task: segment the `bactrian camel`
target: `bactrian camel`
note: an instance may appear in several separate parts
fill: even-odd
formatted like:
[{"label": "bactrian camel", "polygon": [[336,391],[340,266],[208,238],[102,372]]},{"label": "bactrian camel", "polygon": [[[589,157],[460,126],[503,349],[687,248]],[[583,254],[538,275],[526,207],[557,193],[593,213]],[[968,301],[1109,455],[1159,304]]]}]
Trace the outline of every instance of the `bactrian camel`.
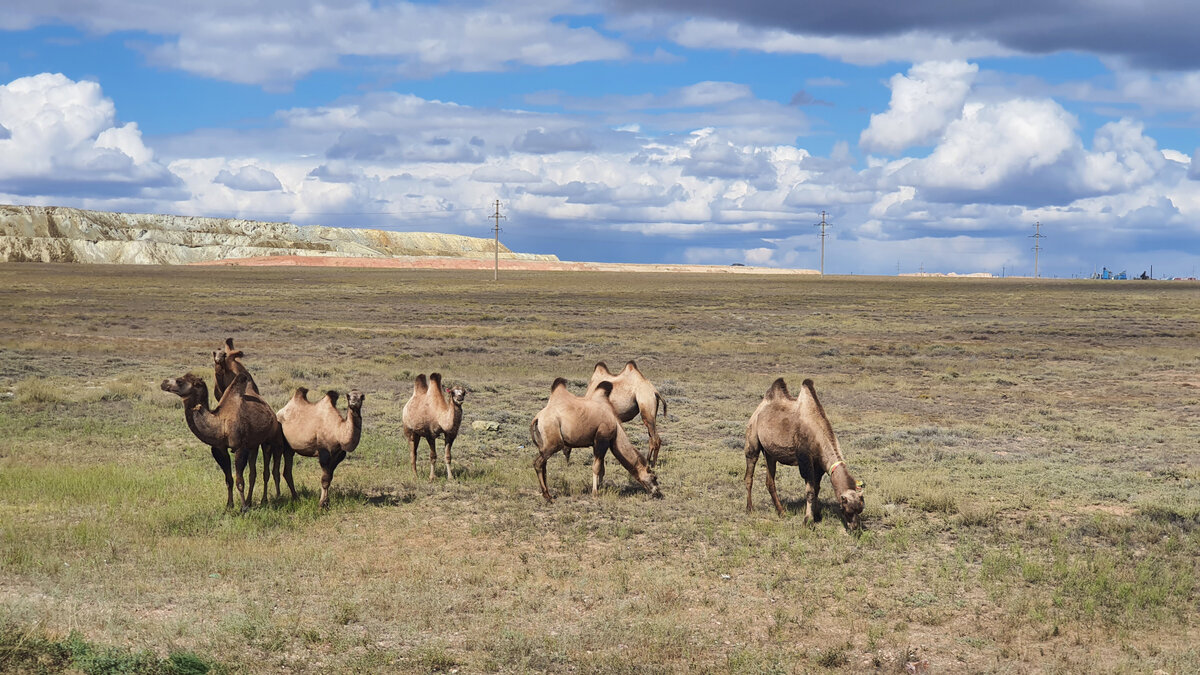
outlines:
[{"label": "bactrian camel", "polygon": [[538,450],[534,465],[543,497],[548,501],[553,501],[546,481],[546,462],[554,453],[568,448],[593,447],[593,494],[597,493],[603,479],[605,454],[610,450],[633,478],[655,497],[661,497],[656,476],[645,459],[628,438],[609,399],[612,389],[612,383],[602,382],[594,390],[582,397],[570,394],[565,378],[557,378],[552,385],[548,403],[532,421],[530,429],[532,440]]},{"label": "bactrian camel", "polygon": [[862,486],[850,473],[831,425],[818,399],[811,379],[804,379],[799,396],[792,398],[783,379],[779,377],[770,387],[749,421],[745,439],[747,511],[754,510],[751,495],[754,470],[760,453],[765,454],[767,470],[766,485],[778,513],[783,516],[784,508],[777,494],[775,481],[776,463],[797,467],[806,484],[806,522],[819,519],[818,493],[822,476],[827,472],[840,504],[843,523],[847,528],[857,528],[863,507]]},{"label": "bactrian camel", "polygon": [[[211,448],[212,455],[224,472],[227,486],[227,508],[233,508],[233,481],[229,451],[233,451],[237,474],[236,483],[243,511],[249,506],[244,487],[243,474],[247,463],[251,468],[249,484],[250,501],[252,502],[255,476],[254,466],[259,447],[283,448],[284,440],[280,425],[271,407],[257,395],[248,390],[249,378],[243,374],[235,378],[225,390],[215,409],[210,409],[208,390],[203,378],[188,373],[180,377],[166,379],[160,385],[162,390],[179,395],[183,400],[185,421],[195,436]],[[288,484],[295,498],[295,492],[289,475]],[[263,501],[267,501],[265,483]]]},{"label": "bactrian camel", "polygon": [[603,382],[612,382],[612,390],[610,400],[621,422],[628,422],[640,413],[649,435],[649,446],[647,456],[651,468],[656,465],[661,445],[661,440],[656,429],[656,418],[660,403],[665,417],[667,412],[667,403],[654,386],[640,371],[634,361],[629,361],[619,373],[611,373],[604,362],[597,363],[589,380],[587,391],[589,395]]},{"label": "bactrian camel", "polygon": [[[215,397],[219,400],[224,391],[237,376],[244,375],[248,380],[246,388],[248,392],[259,395],[259,391],[253,377],[240,360],[244,355],[241,350],[235,349],[232,338],[226,338],[222,347],[218,350],[213,352]],[[280,497],[280,461],[288,451],[285,447],[263,446],[263,466],[264,500],[268,487],[268,471],[273,475],[276,489],[276,497]],[[287,460],[290,466],[290,456]]]},{"label": "bactrian camel", "polygon": [[[361,407],[366,396],[358,390],[351,390],[347,395],[348,410],[345,417],[336,409],[339,393],[332,390],[314,404],[307,399],[308,389],[301,387],[295,390],[291,399],[277,414],[285,438],[291,450],[306,457],[317,457],[322,470],[320,507],[327,508],[329,498],[329,489],[335,469],[357,446],[361,438],[362,424]],[[290,484],[291,458],[290,453],[285,458],[285,472]]]},{"label": "bactrian camel", "polygon": [[416,462],[418,445],[423,438],[429,446],[431,462],[429,480],[434,480],[437,461],[435,438],[440,435],[444,438],[444,457],[447,479],[453,480],[451,451],[462,421],[462,405],[468,392],[464,387],[445,388],[448,398],[443,395],[442,378],[441,373],[431,373],[427,381],[424,373],[415,377],[413,394],[403,407],[402,414],[403,432],[410,445],[410,457],[414,475],[418,475]]}]

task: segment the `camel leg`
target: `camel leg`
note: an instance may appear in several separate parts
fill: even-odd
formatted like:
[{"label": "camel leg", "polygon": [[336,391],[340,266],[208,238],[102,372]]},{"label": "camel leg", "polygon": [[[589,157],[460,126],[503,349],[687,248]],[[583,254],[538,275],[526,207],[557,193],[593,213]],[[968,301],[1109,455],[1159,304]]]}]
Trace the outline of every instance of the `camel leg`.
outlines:
[{"label": "camel leg", "polygon": [[273,454],[273,448],[268,444],[261,446],[261,452],[263,456],[263,469],[262,473],[263,489],[263,495],[260,504],[267,505],[269,498],[270,472],[270,466]]},{"label": "camel leg", "polygon": [[647,453],[647,459],[650,466],[655,468],[661,446],[661,440],[657,432],[655,416],[657,406],[657,402],[654,403],[655,408],[648,410],[643,406],[641,409],[641,415],[649,436],[649,445]]},{"label": "camel leg", "polygon": [[276,490],[276,499],[278,499],[281,495],[280,468],[283,451],[278,447],[272,446],[272,473]]},{"label": "camel leg", "polygon": [[319,451],[319,461],[322,469],[321,488],[321,494],[319,505],[322,508],[328,508],[329,496],[329,491],[336,466],[345,458],[346,453],[340,450],[332,454],[323,449]]},{"label": "camel leg", "polygon": [[254,492],[254,488],[256,480],[257,470],[257,462],[259,453],[259,449],[258,445],[253,445],[248,448],[248,454],[247,465],[249,469],[249,477],[247,489],[247,493],[249,497],[246,506],[248,507],[253,505]]},{"label": "camel leg", "polygon": [[[806,483],[806,519],[815,522],[819,522],[821,518],[820,504],[818,498],[821,479],[823,474],[818,472],[810,460],[808,466],[808,474],[804,476]],[[801,463],[805,462],[802,458]]]},{"label": "camel leg", "polygon": [[234,462],[235,466],[236,474],[235,484],[239,493],[241,508],[244,511],[248,509],[248,505],[245,497],[244,470],[246,466],[249,452],[244,448],[238,448],[235,452]]},{"label": "camel leg", "polygon": [[446,434],[444,444],[444,459],[447,477],[447,479],[453,481],[454,479],[451,466],[452,464],[452,460],[451,449],[456,437],[455,435]]},{"label": "camel leg", "polygon": [[435,478],[435,468],[437,463],[436,444],[435,445],[436,436],[432,435],[428,435],[425,437],[430,449],[430,459],[431,463],[430,468],[429,481],[433,481]]},{"label": "camel leg", "polygon": [[747,512],[753,512],[752,491],[753,480],[756,464],[759,457],[759,451],[756,447],[752,448],[748,445],[745,453],[746,459],[746,470],[744,479],[746,486],[747,493],[746,508]]},{"label": "camel leg", "polygon": [[784,515],[784,508],[777,494],[775,479],[776,469],[777,462],[768,454],[766,458],[767,475],[766,482],[768,490],[778,513],[780,516]]},{"label": "camel leg", "polygon": [[287,449],[284,451],[283,464],[283,476],[288,486],[291,493],[291,499],[295,500],[298,496],[294,486],[292,470],[294,457],[294,451]]},{"label": "camel leg", "polygon": [[215,447],[211,448],[212,455],[224,473],[227,487],[227,509],[233,509],[233,487],[234,483],[232,475],[232,464],[227,448]]},{"label": "camel leg", "polygon": [[572,448],[566,446],[562,451],[564,458],[565,463],[569,464],[571,452]]},{"label": "camel leg", "polygon": [[605,456],[608,450],[607,446],[600,441],[594,446],[593,469],[593,479],[592,494],[597,495],[604,479],[605,471]]},{"label": "camel leg", "polygon": [[535,458],[533,466],[538,479],[542,494],[546,501],[551,503],[555,500],[551,495],[548,488],[546,476],[546,465],[548,456],[543,450]]}]

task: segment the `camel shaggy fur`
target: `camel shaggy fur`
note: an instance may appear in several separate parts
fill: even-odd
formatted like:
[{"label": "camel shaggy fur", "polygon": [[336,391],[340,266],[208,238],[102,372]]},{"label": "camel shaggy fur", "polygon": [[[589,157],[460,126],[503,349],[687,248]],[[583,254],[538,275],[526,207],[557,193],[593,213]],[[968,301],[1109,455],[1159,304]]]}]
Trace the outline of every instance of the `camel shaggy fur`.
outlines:
[{"label": "camel shaggy fur", "polygon": [[750,419],[746,433],[745,449],[746,467],[747,511],[754,510],[751,495],[754,470],[760,453],[765,454],[767,465],[767,487],[778,513],[783,516],[784,510],[776,491],[775,472],[777,463],[798,467],[806,483],[806,522],[819,519],[818,491],[823,474],[829,473],[831,483],[838,497],[844,526],[857,529],[863,508],[862,485],[850,474],[831,425],[816,395],[812,380],[805,379],[798,397],[791,397],[784,379],[778,378],[771,386]]},{"label": "camel shaggy fur", "polygon": [[609,399],[613,385],[603,381],[582,398],[569,393],[565,378],[558,378],[553,382],[548,403],[532,421],[530,429],[532,439],[539,452],[534,465],[543,497],[548,501],[553,501],[546,480],[546,462],[554,453],[568,448],[593,447],[593,494],[597,493],[603,479],[605,454],[610,450],[630,475],[654,497],[661,497],[656,476],[647,463],[628,438]]},{"label": "camel shaggy fur", "polygon": [[403,432],[410,445],[410,456],[413,472],[417,475],[416,457],[421,439],[425,439],[429,447],[431,462],[429,480],[434,480],[437,461],[435,438],[440,435],[444,437],[444,456],[447,479],[453,480],[451,451],[462,421],[462,405],[468,392],[464,387],[445,388],[448,398],[443,395],[442,378],[441,373],[432,373],[427,380],[423,373],[415,377],[413,394],[403,408],[402,413]]},{"label": "camel shaggy fur", "polygon": [[[329,489],[335,469],[357,446],[361,438],[362,424],[361,408],[366,396],[358,390],[351,390],[347,395],[348,410],[344,418],[336,407],[340,395],[335,391],[330,391],[315,403],[307,401],[307,388],[300,387],[295,390],[291,399],[277,414],[285,438],[290,449],[300,455],[317,458],[322,469],[320,507],[327,508],[329,498]],[[291,455],[287,454],[286,458],[285,475],[291,485]]]},{"label": "camel shaggy fur", "polygon": [[[225,390],[215,409],[210,409],[208,389],[203,379],[190,373],[176,378],[168,378],[160,384],[161,389],[183,398],[185,421],[195,436],[211,448],[212,455],[224,472],[227,486],[227,508],[233,508],[233,480],[229,450],[234,451],[237,475],[236,483],[243,510],[249,507],[244,487],[243,472],[248,463],[251,468],[249,483],[250,502],[253,498],[256,457],[260,446],[276,451],[282,451],[284,443],[281,427],[269,405],[256,394],[248,390],[249,378],[243,374],[236,377]],[[264,503],[267,497],[267,480],[264,472]],[[295,491],[289,475],[288,484],[294,499]],[[279,477],[276,473],[277,491]]]},{"label": "camel shaggy fur", "polygon": [[649,445],[647,456],[650,467],[656,466],[661,444],[661,440],[656,429],[656,420],[658,408],[661,403],[664,418],[667,412],[666,400],[661,396],[655,387],[640,371],[634,361],[629,361],[619,373],[611,373],[604,362],[597,363],[589,380],[587,391],[589,395],[603,382],[609,382],[613,385],[610,400],[621,422],[628,422],[640,413],[649,435]]}]

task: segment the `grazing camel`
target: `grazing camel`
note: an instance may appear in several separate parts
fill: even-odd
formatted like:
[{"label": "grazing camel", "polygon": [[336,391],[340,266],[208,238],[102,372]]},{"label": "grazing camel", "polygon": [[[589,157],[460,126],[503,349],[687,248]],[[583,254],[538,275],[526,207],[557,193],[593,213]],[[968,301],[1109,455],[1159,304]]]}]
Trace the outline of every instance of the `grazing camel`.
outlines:
[{"label": "grazing camel", "polygon": [[546,482],[546,462],[556,452],[574,447],[593,447],[593,494],[597,493],[603,479],[605,454],[610,450],[630,475],[654,497],[661,497],[656,475],[628,438],[609,399],[613,387],[611,383],[604,381],[582,398],[569,393],[565,378],[557,378],[552,385],[550,396],[547,404],[532,421],[530,429],[532,439],[539,452],[533,463],[543,496],[549,503],[553,501]]},{"label": "grazing camel", "polygon": [[414,475],[418,475],[416,464],[417,451],[421,438],[425,439],[429,447],[431,462],[429,481],[434,480],[437,461],[435,438],[441,434],[444,439],[445,468],[448,480],[454,480],[451,465],[452,461],[451,450],[459,431],[462,419],[462,405],[468,390],[461,387],[446,388],[449,398],[443,397],[442,378],[440,373],[432,373],[427,382],[425,374],[418,375],[414,382],[414,392],[402,410],[403,432],[410,445],[410,456]]},{"label": "grazing camel", "polygon": [[[211,447],[212,455],[224,472],[227,485],[227,508],[233,508],[233,481],[229,451],[234,451],[237,474],[236,482],[243,511],[249,507],[244,487],[243,472],[248,462],[251,468],[249,483],[250,502],[253,498],[255,475],[254,464],[260,445],[272,449],[282,449],[284,445],[283,433],[273,411],[263,399],[248,390],[249,378],[243,374],[236,377],[225,390],[215,409],[210,409],[208,390],[203,378],[190,374],[167,379],[160,384],[162,390],[178,395],[183,399],[185,420],[195,436]],[[287,481],[294,499],[295,491],[289,474]],[[264,503],[266,500],[266,485],[264,485]]]},{"label": "grazing camel", "polygon": [[747,511],[753,511],[751,493],[755,466],[761,451],[766,456],[767,468],[766,485],[778,513],[783,516],[784,510],[776,491],[775,472],[777,463],[798,467],[806,483],[806,522],[819,519],[818,491],[823,473],[829,473],[832,486],[837,493],[844,525],[849,528],[859,528],[859,516],[863,510],[862,483],[854,479],[847,467],[835,434],[816,395],[812,380],[804,379],[799,397],[791,397],[783,378],[778,378],[770,387],[748,423],[745,442],[747,503]]},{"label": "grazing camel", "polygon": [[[650,467],[656,467],[661,441],[656,429],[656,418],[659,405],[661,402],[664,418],[667,413],[667,402],[659,393],[655,387],[640,371],[634,361],[629,361],[619,373],[611,373],[604,362],[597,363],[589,380],[587,393],[591,394],[602,382],[612,382],[611,402],[621,422],[628,422],[640,413],[649,435],[649,445],[647,456]],[[565,452],[568,458],[570,452]]]},{"label": "grazing camel", "polygon": [[[293,452],[308,457],[317,457],[322,470],[320,508],[328,507],[329,489],[335,469],[357,446],[361,438],[362,424],[361,407],[366,396],[358,390],[351,390],[347,395],[348,412],[344,418],[335,406],[340,395],[335,391],[330,391],[316,403],[308,402],[306,388],[300,387],[295,390],[291,399],[277,414],[286,441]],[[291,454],[285,456],[285,475],[291,485]]]}]

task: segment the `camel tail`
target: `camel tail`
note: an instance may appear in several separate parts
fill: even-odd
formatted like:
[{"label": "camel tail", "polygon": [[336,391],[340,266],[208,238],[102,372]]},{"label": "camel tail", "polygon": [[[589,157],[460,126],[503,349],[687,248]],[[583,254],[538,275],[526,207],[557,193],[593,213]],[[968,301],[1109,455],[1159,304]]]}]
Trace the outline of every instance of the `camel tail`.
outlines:
[{"label": "camel tail", "polygon": [[658,405],[661,404],[663,417],[666,418],[667,416],[667,400],[663,397],[656,390],[656,415]]},{"label": "camel tail", "polygon": [[542,435],[540,431],[537,418],[535,417],[530,426],[530,432],[532,441],[539,451],[541,450],[543,441]]}]

